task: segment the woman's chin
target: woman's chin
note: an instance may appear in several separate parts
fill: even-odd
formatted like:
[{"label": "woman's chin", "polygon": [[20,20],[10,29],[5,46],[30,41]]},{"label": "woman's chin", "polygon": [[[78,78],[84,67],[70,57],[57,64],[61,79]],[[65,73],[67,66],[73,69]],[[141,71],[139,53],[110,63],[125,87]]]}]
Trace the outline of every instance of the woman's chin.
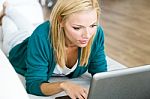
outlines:
[{"label": "woman's chin", "polygon": [[87,44],[80,44],[77,46],[83,48],[87,46]]}]

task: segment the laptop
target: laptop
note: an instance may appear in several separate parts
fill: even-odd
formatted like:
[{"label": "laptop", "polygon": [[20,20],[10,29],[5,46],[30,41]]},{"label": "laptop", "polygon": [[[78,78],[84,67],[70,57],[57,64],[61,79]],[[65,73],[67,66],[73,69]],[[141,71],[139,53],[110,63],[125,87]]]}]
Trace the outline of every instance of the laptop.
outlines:
[{"label": "laptop", "polygon": [[[92,79],[91,82],[89,90],[88,99],[150,99],[150,65],[147,65],[143,66],[131,68],[128,68],[124,69],[111,71],[100,73],[95,74]],[[72,99],[68,97],[70,96],[61,96],[59,97],[54,98],[56,99]]]},{"label": "laptop", "polygon": [[92,79],[89,92],[88,99],[150,99],[150,65],[146,65],[144,66],[136,67],[113,71],[108,72],[100,73],[95,74]]}]

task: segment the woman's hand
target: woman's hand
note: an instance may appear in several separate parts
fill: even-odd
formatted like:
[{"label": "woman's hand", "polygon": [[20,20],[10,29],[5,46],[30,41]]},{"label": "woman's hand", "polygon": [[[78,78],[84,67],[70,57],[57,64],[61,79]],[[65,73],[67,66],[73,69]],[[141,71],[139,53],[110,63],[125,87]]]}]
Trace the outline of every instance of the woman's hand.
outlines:
[{"label": "woman's hand", "polygon": [[75,98],[82,99],[87,99],[88,91],[87,89],[80,86],[76,84],[72,83],[68,81],[64,81],[66,82],[62,82],[60,85],[63,90],[69,95],[71,99],[77,99]]}]

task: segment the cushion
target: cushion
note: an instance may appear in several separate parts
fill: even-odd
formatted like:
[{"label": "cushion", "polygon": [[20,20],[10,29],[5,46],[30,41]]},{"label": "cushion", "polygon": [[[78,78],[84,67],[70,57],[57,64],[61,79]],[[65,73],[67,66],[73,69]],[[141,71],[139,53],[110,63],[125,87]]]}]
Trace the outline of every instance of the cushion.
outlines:
[{"label": "cushion", "polygon": [[29,99],[28,95],[21,82],[20,79],[19,79],[17,74],[7,58],[1,50],[0,48],[0,83],[1,81],[0,88],[0,99]]}]

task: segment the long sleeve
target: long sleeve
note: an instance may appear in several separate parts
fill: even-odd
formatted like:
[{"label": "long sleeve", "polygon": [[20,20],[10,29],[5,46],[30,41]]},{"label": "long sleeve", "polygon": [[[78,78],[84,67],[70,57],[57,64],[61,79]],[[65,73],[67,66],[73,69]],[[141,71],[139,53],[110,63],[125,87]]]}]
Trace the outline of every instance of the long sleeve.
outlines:
[{"label": "long sleeve", "polygon": [[46,26],[45,28],[45,24],[40,26],[34,31],[34,32],[31,36],[28,43],[27,54],[26,67],[27,65],[27,71],[25,75],[26,77],[26,88],[28,93],[38,95],[43,95],[40,88],[41,83],[46,82],[47,82],[49,78],[48,79],[49,65],[49,55],[51,55],[50,51],[51,53],[52,51],[50,49],[49,37],[48,36],[49,30],[49,26]]},{"label": "long sleeve", "polygon": [[106,58],[104,50],[104,34],[102,29],[100,28],[102,27],[98,27],[97,32],[95,36],[95,38],[92,46],[90,60],[89,68],[88,69],[89,73],[91,73],[93,75],[96,73],[107,71],[107,65]]}]

